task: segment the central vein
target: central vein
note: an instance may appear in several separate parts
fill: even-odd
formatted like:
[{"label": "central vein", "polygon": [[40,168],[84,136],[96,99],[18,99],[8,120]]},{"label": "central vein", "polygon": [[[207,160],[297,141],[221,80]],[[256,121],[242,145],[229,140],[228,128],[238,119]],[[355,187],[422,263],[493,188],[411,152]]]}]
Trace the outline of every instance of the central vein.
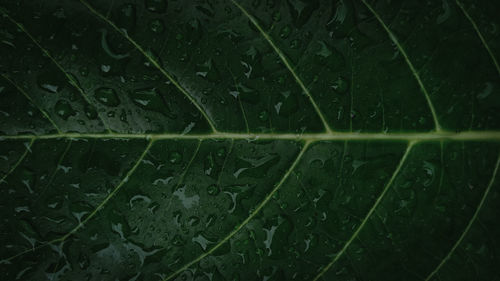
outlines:
[{"label": "central vein", "polygon": [[140,139],[163,140],[167,139],[192,140],[225,139],[254,141],[259,140],[284,140],[305,141],[309,142],[316,141],[355,140],[381,140],[410,141],[440,141],[444,140],[465,141],[500,141],[500,131],[469,131],[454,133],[456,132],[436,132],[407,133],[367,133],[345,132],[323,133],[307,133],[303,134],[285,133],[232,133],[228,132],[224,133],[190,134],[168,133],[139,134],[129,133],[66,133],[35,135],[8,135],[0,136],[0,140],[17,140],[58,139]]}]

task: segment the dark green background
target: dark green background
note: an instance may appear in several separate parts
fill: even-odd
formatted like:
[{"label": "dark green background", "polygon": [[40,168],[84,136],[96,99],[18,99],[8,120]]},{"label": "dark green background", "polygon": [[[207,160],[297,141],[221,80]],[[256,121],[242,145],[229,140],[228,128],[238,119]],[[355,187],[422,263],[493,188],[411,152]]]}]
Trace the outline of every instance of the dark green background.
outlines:
[{"label": "dark green background", "polygon": [[488,0],[375,1],[265,0],[241,1],[128,0],[0,0],[0,280],[297,280],[500,280],[500,193],[497,178],[500,148],[500,2]]}]

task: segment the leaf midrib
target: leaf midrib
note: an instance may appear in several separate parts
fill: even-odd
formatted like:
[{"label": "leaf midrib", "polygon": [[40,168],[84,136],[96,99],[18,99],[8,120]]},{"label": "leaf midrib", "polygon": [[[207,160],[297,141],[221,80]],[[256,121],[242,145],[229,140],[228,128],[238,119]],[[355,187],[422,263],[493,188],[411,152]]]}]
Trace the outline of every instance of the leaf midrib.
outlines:
[{"label": "leaf midrib", "polygon": [[288,140],[313,142],[318,141],[353,140],[402,141],[474,141],[500,141],[500,130],[493,130],[489,131],[473,131],[455,132],[445,131],[437,132],[433,131],[427,132],[388,133],[350,132],[320,133],[306,133],[302,134],[286,133],[232,133],[228,132],[197,134],[165,133],[73,133],[48,134],[32,135],[34,134],[4,135],[0,136],[0,140],[24,140],[59,139],[141,139],[164,140],[172,139],[183,140],[207,140],[211,139],[232,140],[246,140],[250,141],[265,140]]}]

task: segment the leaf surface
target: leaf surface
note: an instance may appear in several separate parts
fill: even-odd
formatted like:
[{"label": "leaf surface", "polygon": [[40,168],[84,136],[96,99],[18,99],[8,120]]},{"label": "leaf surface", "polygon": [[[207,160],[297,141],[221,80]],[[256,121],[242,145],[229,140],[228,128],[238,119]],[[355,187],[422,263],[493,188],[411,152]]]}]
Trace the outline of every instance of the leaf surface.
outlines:
[{"label": "leaf surface", "polygon": [[500,201],[498,174],[500,162],[500,57],[499,4],[494,1],[332,1],[270,0],[184,1],[176,0],[112,1],[98,0],[16,1],[0,0],[0,187],[4,196],[0,197],[0,276],[2,280],[454,280],[500,280],[498,208]]}]

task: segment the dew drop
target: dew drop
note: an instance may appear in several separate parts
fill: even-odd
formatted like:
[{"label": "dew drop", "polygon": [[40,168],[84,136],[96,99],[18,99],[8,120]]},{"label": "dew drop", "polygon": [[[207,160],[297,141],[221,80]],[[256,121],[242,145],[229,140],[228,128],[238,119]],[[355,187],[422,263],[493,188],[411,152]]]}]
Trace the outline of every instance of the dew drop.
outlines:
[{"label": "dew drop", "polygon": [[179,152],[175,151],[169,154],[169,159],[168,159],[170,163],[175,164],[180,163],[182,160],[182,156]]},{"label": "dew drop", "polygon": [[101,66],[100,68],[103,73],[107,73],[111,70],[111,66],[109,65],[101,65]]},{"label": "dew drop", "polygon": [[277,11],[273,13],[272,16],[273,21],[277,22],[281,20],[281,15],[279,11]]},{"label": "dew drop", "polygon": [[21,181],[25,187],[26,187],[30,194],[34,192],[33,189],[35,187],[36,175],[33,171],[27,168],[23,168],[21,176],[22,180]]},{"label": "dew drop", "polygon": [[326,42],[320,41],[317,42],[320,44],[320,48],[319,49],[316,53],[316,55],[320,56],[324,58],[331,56],[332,52],[325,43]]},{"label": "dew drop", "polygon": [[346,79],[342,77],[338,77],[336,81],[335,80],[331,86],[331,88],[335,90],[335,92],[340,93],[345,93],[348,89],[349,86],[347,81]]},{"label": "dew drop", "polygon": [[150,30],[154,33],[159,34],[163,32],[165,28],[162,20],[158,19],[153,19],[155,20],[150,21],[148,25]]},{"label": "dew drop", "polygon": [[282,97],[283,95],[283,100],[277,104],[280,104],[279,109],[277,107],[277,111],[280,116],[282,116],[286,117],[290,116],[294,113],[299,109],[299,104],[298,99],[296,94],[288,91],[281,93]]},{"label": "dew drop", "polygon": [[294,49],[298,49],[300,47],[301,41],[299,39],[295,39],[291,41],[290,44],[290,48]]},{"label": "dew drop", "polygon": [[209,245],[215,243],[209,240],[204,236],[200,233],[198,233],[198,235],[192,238],[192,241],[195,242],[200,245],[203,250],[205,251]]},{"label": "dew drop", "polygon": [[165,0],[146,0],[145,3],[146,9],[147,9],[152,12],[157,13],[163,13],[166,11],[167,7],[167,1]]},{"label": "dew drop", "polygon": [[291,28],[290,25],[287,25],[285,26],[281,29],[279,34],[281,38],[285,39],[289,36],[291,32]]},{"label": "dew drop", "polygon": [[434,181],[436,177],[436,169],[437,169],[436,165],[426,161],[424,161],[423,168],[426,174],[426,178],[422,184],[426,187],[430,186]]},{"label": "dew drop", "polygon": [[76,115],[76,113],[68,102],[64,100],[59,100],[56,104],[54,109],[58,116],[62,118],[63,120],[67,120],[70,117]]},{"label": "dew drop", "polygon": [[84,108],[85,115],[90,119],[92,120],[96,119],[98,115],[97,112],[94,107],[88,104],[86,104]]},{"label": "dew drop", "polygon": [[217,218],[215,214],[211,214],[207,216],[206,222],[205,226],[208,227],[213,226],[215,224],[216,218]]},{"label": "dew drop", "polygon": [[88,67],[84,66],[81,66],[79,69],[79,71],[80,75],[85,77],[88,76],[89,72],[89,71]]},{"label": "dew drop", "polygon": [[175,246],[181,246],[185,244],[185,242],[180,235],[175,235],[172,241],[172,244]]},{"label": "dew drop", "polygon": [[259,120],[263,122],[267,121],[269,117],[269,115],[268,111],[264,110],[265,111],[261,111],[258,116]]},{"label": "dew drop", "polygon": [[215,185],[211,185],[207,187],[207,193],[212,196],[216,196],[220,192],[219,188]]},{"label": "dew drop", "polygon": [[190,227],[198,225],[200,221],[200,218],[196,216],[192,216],[188,218],[188,222],[189,226],[192,226]]},{"label": "dew drop", "polygon": [[111,88],[103,87],[102,87],[95,90],[95,96],[96,98],[101,104],[114,107],[118,105],[119,105],[120,102],[117,95],[115,90]]},{"label": "dew drop", "polygon": [[225,157],[226,153],[226,149],[223,147],[222,147],[218,149],[216,153],[216,155],[220,158],[221,158]]},{"label": "dew drop", "polygon": [[138,89],[131,93],[130,96],[134,104],[141,108],[145,110],[149,110],[161,113],[162,114],[169,118],[174,119],[176,118],[176,114],[172,113],[170,101],[164,97],[164,95],[156,88],[146,88],[144,89]]},{"label": "dew drop", "polygon": [[52,74],[47,72],[40,75],[37,79],[37,83],[41,89],[42,89],[47,92],[52,93],[56,93],[60,92],[63,87],[61,86],[64,84],[64,80],[60,77],[56,75],[52,75]]}]

